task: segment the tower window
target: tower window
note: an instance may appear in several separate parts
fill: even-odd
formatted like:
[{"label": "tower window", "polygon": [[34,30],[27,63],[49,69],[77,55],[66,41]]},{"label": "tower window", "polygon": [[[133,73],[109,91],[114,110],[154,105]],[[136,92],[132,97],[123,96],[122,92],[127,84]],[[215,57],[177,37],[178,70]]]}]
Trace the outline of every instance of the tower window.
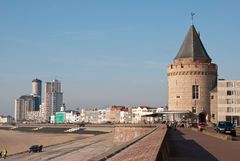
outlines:
[{"label": "tower window", "polygon": [[233,87],[234,86],[233,82],[227,82],[227,87]]},{"label": "tower window", "polygon": [[234,104],[234,100],[232,99],[226,99],[227,104]]},{"label": "tower window", "polygon": [[227,96],[235,95],[235,91],[227,90]]},{"label": "tower window", "polygon": [[230,107],[227,107],[227,112],[229,113],[234,112],[234,108]]},{"label": "tower window", "polygon": [[199,85],[193,85],[192,88],[192,99],[199,99]]}]

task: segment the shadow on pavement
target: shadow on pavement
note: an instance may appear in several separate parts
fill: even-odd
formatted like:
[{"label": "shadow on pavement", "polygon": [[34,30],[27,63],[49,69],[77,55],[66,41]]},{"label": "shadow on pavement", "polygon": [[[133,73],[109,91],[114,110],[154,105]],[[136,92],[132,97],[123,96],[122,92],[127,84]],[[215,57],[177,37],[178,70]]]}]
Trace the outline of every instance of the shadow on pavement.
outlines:
[{"label": "shadow on pavement", "polygon": [[237,136],[232,138],[232,141],[240,141],[240,136],[239,135]]},{"label": "shadow on pavement", "polygon": [[167,133],[167,140],[169,148],[170,153],[169,156],[169,160],[172,161],[217,161],[218,159],[216,158],[201,146],[193,140],[188,140],[183,137],[184,134],[177,130],[169,129]]}]

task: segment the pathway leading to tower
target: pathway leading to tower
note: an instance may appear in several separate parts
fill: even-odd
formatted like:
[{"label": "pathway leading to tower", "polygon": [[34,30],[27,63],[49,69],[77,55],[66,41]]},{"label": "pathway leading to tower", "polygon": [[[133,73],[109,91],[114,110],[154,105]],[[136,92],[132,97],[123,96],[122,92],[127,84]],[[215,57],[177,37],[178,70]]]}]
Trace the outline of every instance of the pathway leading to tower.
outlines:
[{"label": "pathway leading to tower", "polygon": [[192,129],[184,128],[180,128],[175,131],[173,130],[169,130],[167,136],[168,143],[170,150],[170,156],[169,160],[172,161],[203,161],[201,160],[208,161],[218,161],[216,160],[225,161],[229,160],[234,161],[238,161],[240,157],[239,149],[240,147],[240,141],[226,141],[222,140],[197,132],[190,130]]}]

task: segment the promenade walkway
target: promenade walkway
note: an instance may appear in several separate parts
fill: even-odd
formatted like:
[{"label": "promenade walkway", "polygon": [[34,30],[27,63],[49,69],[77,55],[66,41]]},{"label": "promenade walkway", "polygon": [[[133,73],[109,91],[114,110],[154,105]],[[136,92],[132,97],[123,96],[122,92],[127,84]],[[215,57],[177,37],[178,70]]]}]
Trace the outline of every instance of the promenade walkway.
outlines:
[{"label": "promenade walkway", "polygon": [[[181,161],[218,161],[216,160],[225,161],[240,161],[240,141],[226,141],[194,131],[188,128],[178,128],[176,131],[172,129],[166,131],[166,127],[162,126],[154,130],[148,135],[147,135],[133,144],[129,144],[124,150],[118,151],[119,146],[113,143],[113,133],[110,133],[75,141],[43,148],[45,149],[40,153],[23,153],[7,157],[7,160],[12,161],[50,161],[66,160],[69,161],[98,161],[109,156],[107,160],[110,161],[151,161],[160,160]],[[169,158],[167,158],[167,149],[169,149]],[[110,152],[114,152],[109,155],[103,155]]]},{"label": "promenade walkway", "polygon": [[216,160],[225,161],[239,161],[240,159],[240,141],[227,141],[215,138],[211,136],[205,135],[199,132],[193,131],[191,129],[185,128],[180,128],[175,131],[170,129],[168,132],[167,136],[168,146],[169,144],[170,153],[169,160],[172,161],[218,161]]}]

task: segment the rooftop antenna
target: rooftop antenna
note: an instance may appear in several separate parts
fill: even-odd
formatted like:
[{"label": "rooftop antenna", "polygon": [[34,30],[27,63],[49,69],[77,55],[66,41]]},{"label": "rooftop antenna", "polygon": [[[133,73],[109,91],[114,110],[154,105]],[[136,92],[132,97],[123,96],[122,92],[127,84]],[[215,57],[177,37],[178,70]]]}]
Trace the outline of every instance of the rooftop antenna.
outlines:
[{"label": "rooftop antenna", "polygon": [[191,12],[191,16],[192,24],[193,26],[193,21],[195,13]]}]

